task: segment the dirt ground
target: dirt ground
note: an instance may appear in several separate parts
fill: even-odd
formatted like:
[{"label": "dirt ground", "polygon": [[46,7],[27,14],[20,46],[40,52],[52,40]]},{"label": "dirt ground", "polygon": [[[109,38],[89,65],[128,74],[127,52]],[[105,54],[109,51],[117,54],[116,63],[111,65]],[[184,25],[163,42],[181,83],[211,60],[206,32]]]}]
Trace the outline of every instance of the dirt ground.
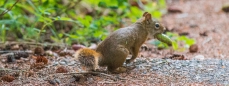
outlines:
[{"label": "dirt ground", "polygon": [[148,47],[152,48],[152,51],[141,52],[141,56],[144,57],[150,57],[163,58],[171,54],[181,54],[185,56],[185,58],[190,59],[194,58],[197,56],[203,56],[205,59],[208,58],[228,59],[229,52],[228,49],[229,43],[228,39],[229,35],[229,13],[225,13],[225,12],[221,10],[223,5],[227,3],[229,3],[229,1],[225,0],[218,0],[220,1],[211,0],[207,1],[203,0],[167,0],[168,8],[167,6],[168,10],[170,8],[174,10],[178,10],[179,12],[174,13],[170,12],[163,16],[162,19],[161,23],[165,26],[168,32],[172,32],[184,35],[190,38],[191,38],[195,39],[196,43],[198,46],[198,51],[195,53],[190,53],[188,48],[184,51],[173,51],[170,49],[158,50],[154,48],[156,47],[149,44],[145,44],[149,46]]},{"label": "dirt ground", "polygon": [[[51,85],[59,86],[57,85],[64,86],[87,85],[97,86],[110,85],[158,85],[162,86],[169,85],[210,85],[206,82],[182,82],[176,81],[172,83],[170,82],[174,81],[169,74],[167,78],[163,75],[158,74],[157,72],[150,69],[145,70],[148,65],[148,61],[153,58],[162,58],[169,54],[174,53],[183,54],[188,60],[193,58],[198,55],[202,55],[205,58],[223,59],[224,60],[229,58],[229,52],[227,49],[229,45],[229,13],[224,13],[221,9],[224,3],[229,3],[229,0],[167,0],[168,8],[174,8],[182,12],[176,13],[169,13],[163,16],[161,23],[166,26],[167,30],[172,32],[176,32],[180,34],[184,34],[189,37],[195,39],[197,44],[199,48],[197,53],[189,53],[188,49],[183,52],[171,51],[171,49],[166,49],[158,50],[154,46],[147,44],[149,50],[141,51],[137,61],[133,63],[138,65],[136,69],[132,70],[127,73],[119,74],[104,74],[100,75],[96,74],[87,74],[84,76],[77,74],[69,74],[72,72],[82,72],[79,62],[74,60],[71,55],[61,56],[54,54],[51,56],[47,56],[48,62],[46,65],[44,60],[43,60],[45,65],[41,64],[37,65],[33,64],[37,61],[33,58],[38,58],[36,57],[22,58],[21,60],[17,60],[16,63],[7,63],[6,60],[7,60],[4,56],[0,56],[1,59],[0,64],[0,71],[1,79],[5,74],[15,77],[15,81],[9,82],[1,81],[0,85],[13,86],[24,85],[53,86]],[[66,73],[63,74],[57,74],[58,67],[61,71]],[[158,61],[157,64],[164,63],[164,61]],[[67,70],[68,74],[64,71]],[[137,64],[141,61],[142,63]],[[65,69],[60,68],[61,67]]]},{"label": "dirt ground", "polygon": [[229,43],[228,39],[229,35],[229,14],[222,11],[221,9],[224,4],[229,2],[228,0],[207,0],[209,1],[203,0],[168,0],[167,5],[168,3],[168,7],[173,7],[181,10],[183,12],[181,13],[170,13],[163,16],[162,21],[162,22],[169,30],[180,33],[188,33],[188,37],[194,38],[196,40],[196,44],[200,47],[198,52],[193,54],[184,52],[182,53],[188,58],[192,58],[196,56],[197,55],[202,55],[206,58],[210,58],[227,59],[229,58],[229,53],[228,49]]}]

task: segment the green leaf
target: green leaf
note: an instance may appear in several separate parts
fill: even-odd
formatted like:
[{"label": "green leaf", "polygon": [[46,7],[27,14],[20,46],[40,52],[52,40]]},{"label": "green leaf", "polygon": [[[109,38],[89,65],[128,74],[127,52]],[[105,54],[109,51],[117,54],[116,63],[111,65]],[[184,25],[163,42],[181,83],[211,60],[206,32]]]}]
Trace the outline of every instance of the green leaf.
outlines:
[{"label": "green leaf", "polygon": [[164,0],[159,0],[159,2],[158,2],[160,7],[163,8],[167,7],[166,6],[166,1]]},{"label": "green leaf", "polygon": [[122,6],[123,4],[128,3],[127,0],[117,0],[118,2],[118,6]]},{"label": "green leaf", "polygon": [[55,18],[52,19],[56,20],[69,21],[74,21],[70,18],[66,17],[59,17],[59,16]]},{"label": "green leaf", "polygon": [[119,8],[117,7],[119,6],[109,6],[109,8],[114,10]]},{"label": "green leaf", "polygon": [[1,41],[5,42],[6,36],[6,29],[5,24],[2,24],[2,28],[1,26],[0,30],[1,34],[0,32]]},{"label": "green leaf", "polygon": [[172,44],[173,49],[176,50],[178,49],[178,44],[177,43],[173,41]]},{"label": "green leaf", "polygon": [[25,10],[30,13],[35,14],[35,12],[34,8],[28,5],[24,5],[24,4],[17,3],[17,5],[19,8],[23,8]]},{"label": "green leaf", "polygon": [[35,28],[34,29],[33,27],[34,31],[45,33],[43,32],[46,32],[46,30],[42,30]]},{"label": "green leaf", "polygon": [[101,37],[103,33],[103,31],[96,31],[93,35],[95,36],[93,37],[99,38],[97,37]]},{"label": "green leaf", "polygon": [[77,39],[78,37],[79,36],[73,35],[69,35],[69,37]]},{"label": "green leaf", "polygon": [[100,7],[106,8],[107,6],[105,2],[101,1],[98,3],[99,8]]},{"label": "green leaf", "polygon": [[62,38],[63,36],[62,32],[61,34],[60,32],[58,35],[59,38]]},{"label": "green leaf", "polygon": [[14,24],[18,21],[15,20],[0,20],[0,24]]},{"label": "green leaf", "polygon": [[152,14],[153,19],[154,18],[158,18],[157,19],[161,17],[162,15],[160,11],[154,11]]},{"label": "green leaf", "polygon": [[106,40],[104,39],[108,36],[105,35],[102,35],[101,40]]},{"label": "green leaf", "polygon": [[51,23],[52,21],[53,20],[47,17],[40,16],[38,19],[38,21],[46,23]]}]

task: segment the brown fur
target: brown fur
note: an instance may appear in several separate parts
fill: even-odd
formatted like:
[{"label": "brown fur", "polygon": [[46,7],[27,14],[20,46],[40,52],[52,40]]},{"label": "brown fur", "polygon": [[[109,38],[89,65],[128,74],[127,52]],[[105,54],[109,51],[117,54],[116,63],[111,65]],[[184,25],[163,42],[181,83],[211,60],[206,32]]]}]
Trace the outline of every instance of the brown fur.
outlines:
[{"label": "brown fur", "polygon": [[[151,16],[152,15],[146,12],[142,15],[144,16],[135,23],[127,27],[117,30],[108,36],[103,42],[99,44],[96,50],[96,52],[88,51],[90,50],[84,50],[89,52],[84,56],[87,56],[95,54],[94,53],[98,55],[99,63],[98,61],[99,66],[107,66],[109,71],[113,73],[121,73],[126,71],[127,70],[123,67],[122,66],[124,62],[129,63],[135,60],[138,55],[139,49],[144,42],[145,42],[148,37],[153,38],[156,33],[162,33],[164,29],[164,27],[160,25],[161,26],[157,28],[155,27],[156,23],[156,22],[152,20]],[[131,59],[126,60],[126,58],[129,54],[130,52],[132,55]],[[80,54],[83,54],[83,52],[81,53],[80,51]],[[83,57],[86,58],[88,57]]]},{"label": "brown fur", "polygon": [[83,49],[78,50],[76,54],[77,59],[81,62],[79,63],[82,63],[83,66],[87,68],[87,70],[94,70],[98,69],[98,62],[99,54],[93,50],[91,49],[85,48],[81,48]]}]

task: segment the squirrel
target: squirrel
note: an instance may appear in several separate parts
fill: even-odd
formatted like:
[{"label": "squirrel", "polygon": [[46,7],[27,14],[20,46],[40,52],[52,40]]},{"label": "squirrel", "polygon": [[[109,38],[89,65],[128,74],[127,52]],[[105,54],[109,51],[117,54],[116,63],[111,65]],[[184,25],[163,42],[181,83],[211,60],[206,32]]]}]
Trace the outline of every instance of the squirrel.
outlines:
[{"label": "squirrel", "polygon": [[[123,63],[126,62],[127,64],[130,63],[136,59],[138,55],[141,45],[149,38],[154,38],[155,34],[162,33],[163,33],[164,29],[165,29],[162,25],[157,22],[152,20],[151,15],[150,13],[146,12],[142,15],[144,16],[138,20],[133,24],[129,26],[122,28],[119,29],[110,34],[106,39],[99,44],[95,50],[94,50],[87,48],[82,48],[77,51],[76,52],[74,56],[76,57],[83,66],[90,70],[94,70],[98,69],[99,66],[107,66],[108,71],[112,73],[121,73],[126,72],[127,68],[123,67]],[[126,59],[129,54],[133,55],[132,56],[131,58],[126,60]]]}]

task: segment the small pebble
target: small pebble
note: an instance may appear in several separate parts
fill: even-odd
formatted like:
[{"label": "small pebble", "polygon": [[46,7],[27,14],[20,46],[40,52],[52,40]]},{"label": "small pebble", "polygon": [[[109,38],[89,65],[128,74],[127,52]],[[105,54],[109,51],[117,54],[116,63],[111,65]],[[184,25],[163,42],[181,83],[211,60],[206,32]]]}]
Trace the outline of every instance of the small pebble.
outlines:
[{"label": "small pebble", "polygon": [[59,63],[59,64],[64,65],[68,64],[67,63],[63,61],[62,61],[60,62]]},{"label": "small pebble", "polygon": [[56,62],[52,62],[54,63],[51,65],[56,66],[60,63]]},{"label": "small pebble", "polygon": [[194,57],[193,60],[197,60],[202,61],[206,58],[202,55],[198,55]]},{"label": "small pebble", "polygon": [[62,83],[61,82],[60,79],[54,79],[54,81],[58,84]]},{"label": "small pebble", "polygon": [[198,50],[198,45],[196,44],[194,44],[189,47],[189,52],[194,53],[196,53]]},{"label": "small pebble", "polygon": [[75,61],[71,61],[67,63],[69,66],[73,66],[76,62]]}]

